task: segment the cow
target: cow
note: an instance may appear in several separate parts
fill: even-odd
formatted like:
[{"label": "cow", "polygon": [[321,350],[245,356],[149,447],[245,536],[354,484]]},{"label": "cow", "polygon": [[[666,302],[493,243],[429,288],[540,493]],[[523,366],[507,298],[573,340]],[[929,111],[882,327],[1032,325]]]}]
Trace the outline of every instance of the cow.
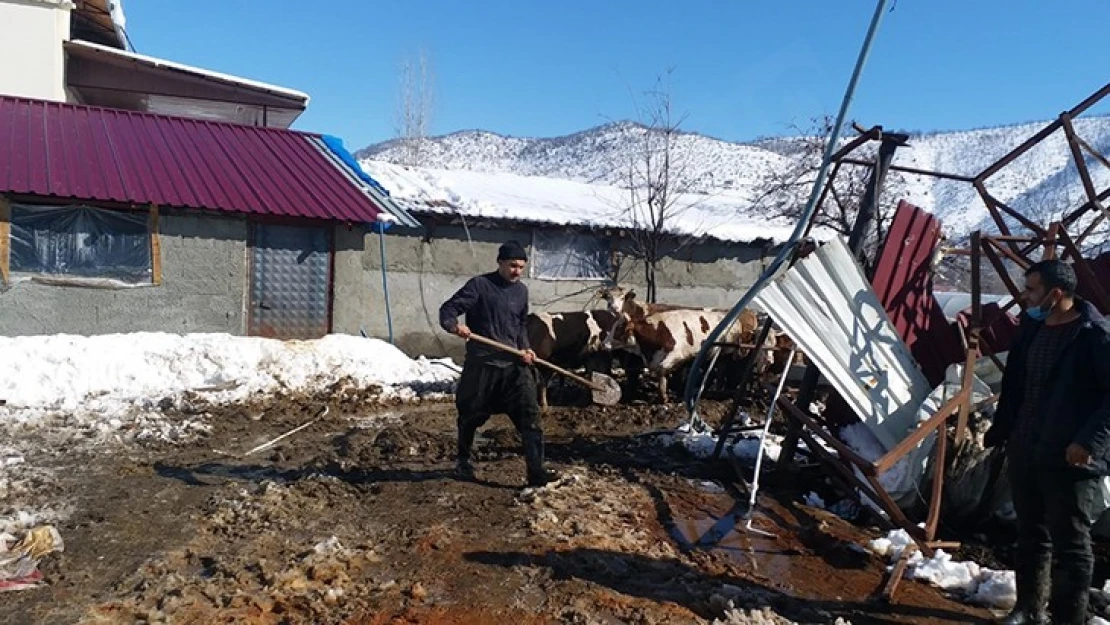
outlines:
[{"label": "cow", "polygon": [[[694,360],[712,330],[725,319],[727,311],[707,308],[701,309],[642,303],[636,300],[634,291],[624,294],[620,315],[610,336],[611,348],[618,346],[637,350],[643,357],[648,370],[657,377],[660,397],[663,403],[667,403],[667,377],[673,372]],[[737,354],[744,343],[751,344],[756,337],[761,322],[753,310],[745,309],[729,330],[718,339],[718,343],[735,345]],[[769,360],[773,357],[771,351],[762,351],[756,356]],[[773,346],[778,337],[768,336],[767,344]]]},{"label": "cow", "polygon": [[[589,371],[608,369],[606,354],[609,335],[619,317],[611,310],[597,310],[554,313],[530,313],[527,319],[527,328],[530,345],[538,357],[570,370],[584,367]],[[541,406],[544,411],[548,410],[547,387],[552,375],[548,370],[540,368],[539,373],[538,393]]]}]

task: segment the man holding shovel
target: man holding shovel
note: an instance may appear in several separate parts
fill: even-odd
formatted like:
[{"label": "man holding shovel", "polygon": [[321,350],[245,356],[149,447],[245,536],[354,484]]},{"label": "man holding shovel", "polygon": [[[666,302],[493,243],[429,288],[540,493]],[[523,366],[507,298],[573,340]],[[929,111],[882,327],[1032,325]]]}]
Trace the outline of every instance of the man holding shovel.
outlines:
[{"label": "man holding shovel", "polygon": [[[528,289],[520,280],[527,262],[527,254],[517,241],[509,241],[499,247],[497,271],[472,278],[440,307],[440,323],[443,329],[468,341],[463,371],[456,391],[456,405],[458,412],[458,443],[457,472],[463,479],[473,479],[474,472],[470,457],[476,431],[495,413],[507,413],[521,436],[526,464],[528,486],[542,486],[556,477],[544,469],[544,445],[532,363],[535,357],[528,342],[526,323],[528,312]],[[519,357],[470,339],[473,333],[523,351]],[[458,322],[460,315],[466,315],[466,324]]]}]

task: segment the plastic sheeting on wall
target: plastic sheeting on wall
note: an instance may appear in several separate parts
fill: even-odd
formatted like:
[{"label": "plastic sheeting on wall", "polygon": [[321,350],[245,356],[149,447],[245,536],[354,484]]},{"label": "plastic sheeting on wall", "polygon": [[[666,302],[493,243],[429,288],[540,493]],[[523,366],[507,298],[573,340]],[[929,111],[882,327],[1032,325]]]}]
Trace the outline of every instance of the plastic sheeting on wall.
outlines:
[{"label": "plastic sheeting on wall", "polygon": [[540,279],[561,280],[602,280],[611,277],[610,242],[605,238],[587,234],[579,235],[561,232],[551,232],[538,229],[534,231],[533,242],[532,277]]},{"label": "plastic sheeting on wall", "polygon": [[16,205],[11,208],[11,234],[10,267],[13,274],[91,278],[106,278],[128,283],[149,283],[152,279],[152,255],[147,214],[115,211],[84,206],[54,207]]}]

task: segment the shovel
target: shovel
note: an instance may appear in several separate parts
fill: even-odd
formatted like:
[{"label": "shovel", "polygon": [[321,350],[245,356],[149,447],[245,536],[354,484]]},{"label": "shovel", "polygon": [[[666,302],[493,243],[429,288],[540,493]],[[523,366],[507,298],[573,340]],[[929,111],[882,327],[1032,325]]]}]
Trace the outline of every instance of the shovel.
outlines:
[{"label": "shovel", "polygon": [[[547,368],[591,390],[593,402],[600,405],[609,406],[615,405],[620,401],[621,393],[619,384],[609,376],[595,372],[591,374],[592,380],[587,379],[540,358],[537,357],[533,359],[534,364]],[[498,350],[523,358],[525,352],[494,340],[472,333],[468,339]]]}]

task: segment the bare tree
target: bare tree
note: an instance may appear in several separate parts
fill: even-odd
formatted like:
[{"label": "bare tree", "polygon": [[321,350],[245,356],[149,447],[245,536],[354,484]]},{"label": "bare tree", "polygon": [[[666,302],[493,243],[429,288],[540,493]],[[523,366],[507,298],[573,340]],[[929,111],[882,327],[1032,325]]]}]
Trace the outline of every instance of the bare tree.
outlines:
[{"label": "bare tree", "polygon": [[[788,166],[771,172],[767,175],[754,203],[754,210],[770,219],[784,219],[795,222],[801,218],[835,122],[830,115],[811,119],[809,128],[794,127],[796,137],[782,141],[778,151],[788,158]],[[846,236],[851,234],[860,210],[861,203],[871,179],[872,168],[849,164],[844,164],[834,169],[835,179],[814,215],[814,225],[832,230]],[[864,240],[865,257],[874,258],[876,247],[883,241],[906,182],[904,176],[898,172],[888,171],[880,194],[873,225]],[[857,149],[852,156],[857,159],[874,161],[878,154],[877,143],[871,142]]]},{"label": "bare tree", "polygon": [[429,131],[434,101],[433,76],[431,67],[430,56],[425,48],[420,48],[415,58],[405,58],[400,65],[400,80],[395,123],[396,134],[401,143],[403,164],[413,166],[422,164],[424,147]]},{"label": "bare tree", "polygon": [[669,69],[657,78],[654,88],[645,93],[643,102],[634,97],[638,123],[621,126],[629,149],[625,155],[627,162],[622,167],[628,202],[622,209],[629,229],[625,239],[625,254],[642,264],[646,289],[645,297],[648,302],[656,303],[657,291],[656,273],[660,260],[674,254],[691,241],[693,237],[681,236],[675,229],[675,221],[695,205],[685,157],[677,147],[685,115],[675,115],[669,82],[674,69]]}]

